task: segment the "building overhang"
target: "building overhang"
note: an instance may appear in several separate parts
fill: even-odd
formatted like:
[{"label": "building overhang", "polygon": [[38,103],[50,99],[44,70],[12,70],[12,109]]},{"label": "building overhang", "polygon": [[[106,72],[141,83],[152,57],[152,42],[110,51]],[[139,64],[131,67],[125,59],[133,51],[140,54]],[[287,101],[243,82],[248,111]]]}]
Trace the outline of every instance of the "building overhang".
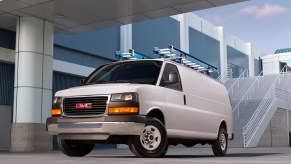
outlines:
[{"label": "building overhang", "polygon": [[102,29],[147,20],[189,12],[235,3],[247,0],[2,0],[0,3],[0,28],[15,30],[17,17],[22,16],[32,16],[54,22],[56,31],[68,33],[77,33],[86,31]]}]

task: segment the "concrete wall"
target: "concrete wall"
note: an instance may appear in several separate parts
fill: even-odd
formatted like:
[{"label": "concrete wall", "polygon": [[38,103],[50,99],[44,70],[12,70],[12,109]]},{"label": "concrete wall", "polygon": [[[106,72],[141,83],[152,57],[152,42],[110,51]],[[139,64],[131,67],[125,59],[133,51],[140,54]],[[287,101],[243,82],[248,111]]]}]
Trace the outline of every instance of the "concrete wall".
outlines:
[{"label": "concrete wall", "polygon": [[11,140],[10,141],[11,131],[12,113],[12,106],[6,106],[0,105],[0,120],[1,124],[0,129],[1,134],[0,145],[0,150],[10,150],[10,146]]},{"label": "concrete wall", "polygon": [[287,113],[289,111],[282,109],[277,109],[276,113],[275,113],[265,131],[262,137],[257,146],[258,147],[288,147],[289,145],[289,141],[288,122],[288,118]]},{"label": "concrete wall", "polygon": [[289,145],[291,148],[291,111],[288,111],[288,120],[289,134]]}]

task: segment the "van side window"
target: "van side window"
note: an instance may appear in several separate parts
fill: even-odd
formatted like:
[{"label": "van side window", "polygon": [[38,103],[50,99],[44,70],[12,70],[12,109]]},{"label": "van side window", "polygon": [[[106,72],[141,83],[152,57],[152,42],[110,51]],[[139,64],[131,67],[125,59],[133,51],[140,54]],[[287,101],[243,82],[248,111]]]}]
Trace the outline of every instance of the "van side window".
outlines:
[{"label": "van side window", "polygon": [[179,74],[179,72],[176,66],[172,64],[167,63],[164,70],[160,84],[160,86],[167,88],[173,89],[175,90],[182,91],[182,86]]}]

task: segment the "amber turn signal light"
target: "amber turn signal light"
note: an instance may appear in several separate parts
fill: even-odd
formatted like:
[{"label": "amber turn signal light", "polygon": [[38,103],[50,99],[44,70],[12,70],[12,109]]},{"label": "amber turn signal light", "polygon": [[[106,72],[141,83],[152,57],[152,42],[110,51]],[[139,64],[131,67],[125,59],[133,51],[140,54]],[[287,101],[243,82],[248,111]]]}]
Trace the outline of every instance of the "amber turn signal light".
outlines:
[{"label": "amber turn signal light", "polygon": [[54,116],[60,116],[61,114],[61,109],[52,109],[51,113],[53,117]]},{"label": "amber turn signal light", "polygon": [[108,114],[138,114],[139,110],[139,108],[137,107],[109,107],[108,112]]}]

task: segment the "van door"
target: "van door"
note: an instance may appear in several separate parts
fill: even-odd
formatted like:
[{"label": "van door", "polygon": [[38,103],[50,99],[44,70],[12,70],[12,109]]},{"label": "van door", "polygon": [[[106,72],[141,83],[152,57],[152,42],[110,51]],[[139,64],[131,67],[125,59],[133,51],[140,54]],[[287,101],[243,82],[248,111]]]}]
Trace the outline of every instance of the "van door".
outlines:
[{"label": "van door", "polygon": [[160,84],[161,87],[164,87],[165,97],[165,104],[166,112],[164,112],[166,121],[167,129],[168,133],[175,135],[180,130],[187,130],[185,129],[187,122],[188,121],[184,121],[183,118],[186,110],[185,106],[183,90],[179,72],[176,66],[172,64],[168,63],[166,63],[162,76]]}]

